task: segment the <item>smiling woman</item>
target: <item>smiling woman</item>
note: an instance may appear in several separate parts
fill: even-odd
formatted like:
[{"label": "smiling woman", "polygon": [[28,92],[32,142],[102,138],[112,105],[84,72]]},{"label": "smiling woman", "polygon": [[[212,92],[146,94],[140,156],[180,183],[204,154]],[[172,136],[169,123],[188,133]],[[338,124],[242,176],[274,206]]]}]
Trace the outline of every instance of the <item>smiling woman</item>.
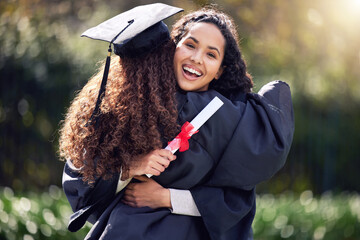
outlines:
[{"label": "smiling woman", "polygon": [[[225,103],[189,142],[190,148],[183,153],[177,153],[177,159],[171,162],[161,174],[151,179],[144,177],[135,177],[140,182],[131,182],[125,189],[122,203],[135,208],[148,207],[156,209],[170,208],[173,214],[168,218],[161,218],[161,225],[173,233],[173,239],[208,239],[246,240],[251,239],[251,224],[255,213],[254,186],[262,180],[270,178],[283,164],[292,140],[293,126],[290,91],[285,83],[278,81],[268,84],[258,95],[251,93],[252,81],[238,45],[236,28],[229,16],[214,9],[201,9],[183,17],[173,26],[172,37],[176,44],[174,59],[174,69],[178,86],[181,90],[177,94],[180,124],[188,120],[201,109],[216,95]],[[196,232],[189,229],[179,230],[188,223],[192,226],[196,226]],[[276,146],[274,136],[278,136],[285,141]],[[174,230],[174,221],[180,221]],[[274,130],[280,126],[281,131]],[[166,224],[171,220],[172,224]]]},{"label": "smiling woman", "polygon": [[[239,47],[238,34],[232,18],[225,14],[213,9],[207,9],[194,12],[185,16],[175,23],[171,34],[174,41],[177,45],[176,54],[174,61],[177,80],[180,88],[194,84],[191,80],[204,80],[204,83],[200,84],[200,88],[190,88],[192,92],[198,90],[214,89],[227,96],[239,91],[247,93],[250,92],[253,85],[252,79],[247,70],[246,64]],[[184,51],[188,54],[186,59]],[[189,73],[196,74],[196,72],[200,74],[192,75]],[[205,69],[203,73],[200,70]],[[202,65],[202,68],[198,66]],[[205,78],[201,74],[205,75]]]},{"label": "smiling woman", "polygon": [[177,45],[174,58],[174,65],[177,82],[180,88],[185,91],[204,91],[208,90],[210,82],[219,78],[223,71],[222,63],[225,52],[225,40],[219,29],[216,25],[209,23],[201,23],[201,22],[193,25],[190,30],[185,36]]}]

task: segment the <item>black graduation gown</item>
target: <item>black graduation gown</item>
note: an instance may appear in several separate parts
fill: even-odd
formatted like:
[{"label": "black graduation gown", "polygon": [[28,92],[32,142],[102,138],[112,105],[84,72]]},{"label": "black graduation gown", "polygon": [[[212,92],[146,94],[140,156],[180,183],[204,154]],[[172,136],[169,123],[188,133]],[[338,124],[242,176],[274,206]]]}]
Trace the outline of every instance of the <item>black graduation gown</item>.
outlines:
[{"label": "black graduation gown", "polygon": [[115,191],[119,176],[115,176],[109,180],[97,179],[95,185],[91,187],[82,182],[80,174],[65,165],[63,180],[63,187],[74,212],[70,219],[69,230],[74,231],[80,229],[87,220],[94,224],[85,239],[180,239],[248,239],[255,212],[255,184],[268,179],[278,171],[284,164],[291,145],[294,129],[293,111],[289,86],[285,82],[275,81],[264,86],[257,94],[253,93],[247,94],[238,93],[228,99],[215,91],[178,93],[179,122],[191,121],[216,95],[225,103],[200,129],[189,141],[190,149],[184,152],[177,152],[177,159],[159,176],[154,178],[158,183],[167,188],[190,189],[202,217],[185,216],[172,214],[169,209],[133,208],[125,205],[120,201],[123,191],[115,195]]}]

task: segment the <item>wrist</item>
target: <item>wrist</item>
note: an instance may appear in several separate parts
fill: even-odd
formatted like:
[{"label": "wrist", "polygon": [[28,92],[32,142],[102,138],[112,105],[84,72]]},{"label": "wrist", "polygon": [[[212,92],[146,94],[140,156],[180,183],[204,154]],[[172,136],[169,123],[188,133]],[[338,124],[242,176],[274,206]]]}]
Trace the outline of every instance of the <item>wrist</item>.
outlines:
[{"label": "wrist", "polygon": [[162,189],[161,197],[162,201],[162,207],[171,208],[172,208],[170,196],[170,190],[166,188]]}]

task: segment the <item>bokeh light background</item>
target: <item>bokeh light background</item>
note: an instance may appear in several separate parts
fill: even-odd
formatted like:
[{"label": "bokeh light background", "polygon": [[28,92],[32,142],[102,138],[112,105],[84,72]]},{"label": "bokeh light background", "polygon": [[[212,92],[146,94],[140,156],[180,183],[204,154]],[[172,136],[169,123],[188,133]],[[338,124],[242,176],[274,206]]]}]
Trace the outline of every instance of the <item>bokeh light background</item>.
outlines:
[{"label": "bokeh light background", "polygon": [[[168,0],[163,2],[184,8],[186,12],[208,3],[217,4],[219,8],[233,16],[238,27],[242,50],[254,79],[256,92],[265,82],[278,79],[288,82],[292,89],[295,112],[296,128],[293,145],[285,167],[269,181],[258,185],[258,209],[254,232],[258,239],[359,239],[360,203],[358,194],[360,190],[358,172],[360,168],[360,0],[304,0],[274,1],[244,0],[192,1]],[[43,237],[64,238],[66,221],[70,211],[61,191],[61,178],[63,165],[57,156],[59,124],[76,93],[97,70],[107,53],[107,43],[79,37],[84,30],[137,5],[151,3],[155,1],[81,0],[6,0],[0,2],[0,182],[1,189],[0,216],[0,239],[39,239]],[[170,27],[179,16],[175,16],[165,21]],[[18,238],[17,233],[23,234]]]}]

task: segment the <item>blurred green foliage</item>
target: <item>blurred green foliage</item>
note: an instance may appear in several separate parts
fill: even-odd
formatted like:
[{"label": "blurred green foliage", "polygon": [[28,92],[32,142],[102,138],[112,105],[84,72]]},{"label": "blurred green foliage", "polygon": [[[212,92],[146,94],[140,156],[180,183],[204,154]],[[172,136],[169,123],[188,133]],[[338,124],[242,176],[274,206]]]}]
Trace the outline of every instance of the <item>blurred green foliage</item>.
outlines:
[{"label": "blurred green foliage", "polygon": [[84,228],[75,233],[72,233],[67,230],[68,221],[72,211],[62,190],[58,187],[52,184],[48,189],[41,194],[30,193],[25,196],[16,196],[11,188],[7,187],[0,189],[0,239],[13,240],[29,240],[52,239],[56,240],[69,239],[84,239],[90,228],[90,224],[88,222]]},{"label": "blurred green foliage", "polygon": [[[307,190],[298,195],[288,191],[279,195],[265,194],[257,196],[257,212],[253,225],[254,239],[261,240],[293,239],[310,240],[345,240],[360,239],[360,195],[353,193],[344,193],[334,196],[329,192],[325,193],[319,197],[314,197],[312,191]],[[41,194],[30,193],[22,196],[16,196],[10,187],[0,188],[0,239],[15,240],[68,239],[83,239],[92,225],[88,223],[79,231],[73,234],[67,230],[68,219],[72,211],[61,189],[52,184],[48,189]]]},{"label": "blurred green foliage", "polygon": [[[360,0],[281,1],[227,0],[210,1],[204,0],[192,1],[168,0],[163,2],[182,7],[187,12],[209,3],[217,3],[218,7],[233,16],[238,27],[242,49],[258,90],[266,82],[277,79],[287,81],[292,88],[295,111],[296,128],[293,145],[286,165],[271,181],[260,185],[257,191],[279,193],[289,188],[298,193],[310,188],[317,194],[325,191],[360,190],[357,178],[357,171],[360,167],[360,71],[360,31],[356,30],[360,23]],[[155,1],[77,0],[5,0],[0,3],[0,185],[10,186],[16,191],[45,189],[51,184],[60,185],[63,163],[58,161],[57,144],[59,123],[75,94],[96,71],[98,66],[97,62],[102,61],[106,55],[107,44],[78,37],[83,31],[120,12],[140,4],[147,4]],[[166,20],[170,27],[177,16]]]},{"label": "blurred green foliage", "polygon": [[254,239],[259,240],[273,240],[277,239],[306,240],[322,240],[320,239],[332,240],[359,239],[360,235],[360,196],[356,193],[342,193],[338,195],[334,195],[330,192],[326,192],[318,197],[314,197],[312,191],[306,190],[299,194],[294,194],[288,191],[278,195],[266,194],[257,196],[257,212],[253,223]]}]

